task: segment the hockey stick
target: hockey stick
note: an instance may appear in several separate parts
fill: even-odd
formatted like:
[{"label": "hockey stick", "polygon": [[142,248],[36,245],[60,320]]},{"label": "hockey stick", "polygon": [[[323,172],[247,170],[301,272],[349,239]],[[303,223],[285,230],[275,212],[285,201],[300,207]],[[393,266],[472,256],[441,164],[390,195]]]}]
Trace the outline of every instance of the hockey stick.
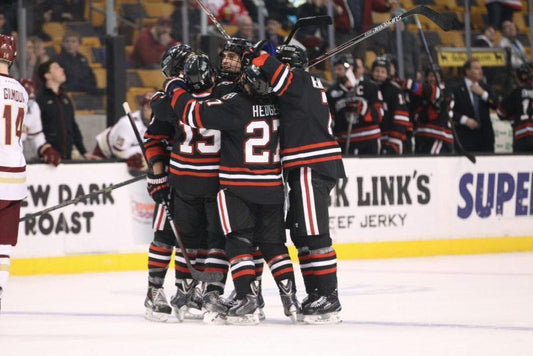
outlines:
[{"label": "hockey stick", "polygon": [[66,201],[54,206],[40,211],[35,213],[30,213],[21,218],[20,222],[33,219],[36,217],[64,207],[70,205],[74,204],[86,199],[95,197],[99,194],[103,194],[108,193],[115,189],[134,183],[142,179],[146,178],[146,174],[141,175],[116,184],[112,184],[108,187],[80,196],[79,196],[74,199]]},{"label": "hockey stick", "polygon": [[223,36],[227,41],[231,38],[224,29],[221,25],[216,19],[216,18],[208,6],[204,1],[205,0],[196,0],[196,1],[204,11],[213,23],[218,30]]},{"label": "hockey stick", "polygon": [[[182,250],[182,255],[193,279],[204,282],[212,283],[213,282],[217,282],[223,279],[223,274],[219,272],[205,272],[197,270],[193,267],[186,250],[180,237],[178,231],[171,214],[168,200],[164,200],[162,204],[166,214],[166,218],[171,228],[178,246]],[[131,110],[128,103],[124,101],[123,108],[129,119],[131,125],[142,151],[144,157],[150,169],[151,169],[149,161],[146,154],[146,149],[144,146],[143,142],[134,120],[131,114]]]},{"label": "hockey stick", "polygon": [[321,16],[315,16],[302,18],[298,19],[288,36],[284,42],[285,45],[289,44],[292,39],[296,33],[300,28],[310,26],[314,26],[331,25],[332,21],[331,17],[327,15],[323,15]]},{"label": "hockey stick", "polygon": [[375,27],[364,33],[363,33],[331,50],[322,55],[311,60],[308,68],[313,66],[347,49],[357,44],[378,33],[404,19],[414,15],[423,15],[433,22],[443,30],[448,31],[455,27],[457,23],[455,16],[445,14],[441,14],[425,6],[418,6],[401,14]]},{"label": "hockey stick", "polygon": [[350,117],[350,119],[348,122],[348,128],[346,132],[346,137],[345,150],[345,154],[346,156],[349,152],[349,148],[351,143],[351,133],[353,125],[353,121],[352,118],[354,117]]},{"label": "hockey stick", "polygon": [[[415,14],[415,20],[419,35],[423,44],[426,53],[428,57],[429,62],[431,71],[435,77],[435,81],[438,87],[442,89],[440,81],[437,75],[436,67],[434,62],[424,33],[420,22],[417,16]],[[454,123],[448,114],[448,121],[451,127],[452,133],[454,140],[459,152],[463,155],[473,163],[475,164],[476,160],[475,156],[471,153],[467,152],[464,148],[457,135]]]}]

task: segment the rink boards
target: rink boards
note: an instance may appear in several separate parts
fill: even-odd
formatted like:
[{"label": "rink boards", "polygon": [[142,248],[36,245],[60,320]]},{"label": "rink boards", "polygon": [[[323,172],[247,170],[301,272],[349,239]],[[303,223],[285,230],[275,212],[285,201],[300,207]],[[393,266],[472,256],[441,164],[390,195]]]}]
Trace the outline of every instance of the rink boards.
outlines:
[{"label": "rink boards", "polygon": [[[533,250],[533,156],[482,156],[475,165],[462,157],[421,157],[344,159],[348,179],[339,181],[337,187],[332,191],[330,205],[330,229],[340,259],[411,257],[422,256],[505,252]],[[152,240],[151,224],[153,205],[145,190],[145,183],[142,181],[134,184],[20,224],[19,242],[14,251],[11,273],[19,275],[50,273],[73,273],[90,271],[133,270],[146,268],[148,243]],[[42,209],[87,193],[131,178],[124,163],[94,163],[90,164],[65,164],[55,168],[40,164],[28,166],[28,196],[21,211],[22,215]]]}]

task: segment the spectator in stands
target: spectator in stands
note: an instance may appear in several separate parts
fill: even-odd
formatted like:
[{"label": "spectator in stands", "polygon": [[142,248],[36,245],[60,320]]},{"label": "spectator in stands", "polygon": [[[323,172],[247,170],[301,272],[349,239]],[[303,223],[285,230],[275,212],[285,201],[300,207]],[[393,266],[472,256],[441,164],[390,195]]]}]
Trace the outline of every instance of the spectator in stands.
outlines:
[{"label": "spectator in stands", "polygon": [[11,26],[6,19],[5,13],[4,12],[0,12],[0,34],[11,36],[13,33]]},{"label": "spectator in stands", "polygon": [[61,159],[69,161],[72,157],[72,149],[74,145],[81,155],[86,159],[94,159],[95,157],[86,151],[81,133],[75,119],[74,107],[70,99],[61,88],[61,85],[65,83],[66,79],[65,72],[56,60],[50,60],[41,64],[38,69],[38,74],[44,86],[38,93],[36,100],[41,110],[41,116],[44,133],[47,141],[61,155]]},{"label": "spectator in stands", "polygon": [[[327,37],[326,29],[325,26],[308,26],[300,29],[296,35],[297,39],[308,49],[321,46]],[[324,0],[306,0],[308,1],[297,8],[297,14],[298,18],[327,15],[327,2]],[[308,56],[312,57],[311,52]]]},{"label": "spectator in stands", "polygon": [[171,15],[172,23],[172,28],[171,35],[176,41],[184,43],[192,44],[196,42],[196,37],[201,31],[201,17],[202,11],[198,4],[195,0],[187,0],[188,6],[187,12],[189,28],[189,38],[185,39],[183,37],[182,3],[180,2],[175,2],[175,9]]},{"label": "spectator in stands", "polygon": [[518,34],[516,25],[510,21],[506,21],[502,23],[502,36],[499,43],[499,47],[505,48],[510,51],[510,57],[511,65],[513,69],[517,69],[528,62],[524,47],[518,39],[516,34]]},{"label": "spectator in stands", "polygon": [[266,26],[265,30],[266,34],[265,38],[267,42],[263,48],[264,50],[273,55],[275,52],[275,48],[280,45],[284,43],[284,37],[279,34],[279,32],[282,28],[281,21],[279,16],[275,14],[271,14],[266,21]]},{"label": "spectator in stands", "polygon": [[[234,25],[238,24],[237,22],[239,18],[245,15],[249,16],[246,8],[241,0],[223,0],[223,3],[219,9],[217,16],[217,19],[221,22],[225,24]],[[250,23],[253,22],[250,16]]]},{"label": "spectator in stands", "polygon": [[289,21],[289,17],[296,17],[296,10],[293,5],[289,0],[268,0],[270,1],[265,1],[265,5],[267,10],[269,14],[281,14],[280,21],[284,27],[288,27]]},{"label": "spectator in stands", "polygon": [[475,38],[472,44],[473,47],[477,47],[490,48],[494,47],[494,42],[496,34],[496,31],[494,27],[490,25],[489,25],[484,28],[483,33],[475,37]]},{"label": "spectator in stands", "polygon": [[486,5],[488,13],[488,19],[489,25],[493,26],[496,29],[502,29],[504,21],[512,21],[514,11],[522,11],[522,0],[485,0]]},{"label": "spectator in stands", "polygon": [[494,152],[494,133],[490,117],[490,108],[495,109],[498,107],[497,100],[492,90],[487,84],[482,81],[483,77],[483,71],[480,62],[474,58],[466,61],[462,68],[464,77],[452,90],[455,98],[455,105],[453,108],[453,118],[457,128],[457,133],[459,140],[467,151],[478,152]]},{"label": "spectator in stands", "polygon": [[62,49],[57,59],[58,64],[64,69],[67,80],[63,86],[65,91],[72,91],[85,92],[93,94],[98,93],[95,76],[89,65],[87,58],[78,51],[81,44],[81,38],[79,34],[75,32],[67,32],[63,38]]},{"label": "spectator in stands", "polygon": [[236,20],[236,21],[238,28],[237,34],[236,32],[234,36],[235,37],[247,39],[253,42],[255,42],[256,37],[254,33],[254,25],[250,16],[246,14],[244,14],[239,16]]},{"label": "spectator in stands", "polygon": [[132,62],[136,67],[149,68],[155,69],[160,67],[159,63],[162,56],[166,50],[176,44],[176,41],[171,37],[172,25],[172,20],[166,16],[159,18],[154,26],[144,29],[139,35],[130,58]]}]

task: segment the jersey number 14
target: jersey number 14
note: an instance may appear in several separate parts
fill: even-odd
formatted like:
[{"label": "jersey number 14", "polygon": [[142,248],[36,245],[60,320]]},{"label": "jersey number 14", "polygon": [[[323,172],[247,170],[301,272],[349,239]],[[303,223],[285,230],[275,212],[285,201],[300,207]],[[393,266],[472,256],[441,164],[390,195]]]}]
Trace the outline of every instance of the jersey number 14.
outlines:
[{"label": "jersey number 14", "polygon": [[4,119],[4,145],[8,146],[12,145],[14,141],[20,142],[21,137],[24,118],[24,108],[20,107],[13,109],[12,105],[4,105],[2,119]]}]

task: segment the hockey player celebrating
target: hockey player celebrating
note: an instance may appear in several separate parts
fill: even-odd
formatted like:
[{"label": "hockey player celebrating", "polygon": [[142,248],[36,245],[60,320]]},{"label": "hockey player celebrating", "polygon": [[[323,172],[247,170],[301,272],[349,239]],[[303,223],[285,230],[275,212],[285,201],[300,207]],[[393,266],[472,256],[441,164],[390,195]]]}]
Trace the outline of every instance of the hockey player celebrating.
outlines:
[{"label": "hockey player celebrating", "polygon": [[291,45],[282,45],[276,49],[276,57],[264,53],[251,61],[266,75],[280,106],[281,159],[290,189],[289,197],[290,205],[286,223],[290,227],[292,240],[297,248],[303,277],[308,295],[302,304],[303,321],[310,323],[335,323],[341,320],[340,315],[341,305],[338,299],[336,257],[329,231],[328,201],[329,193],[336,183],[336,179],[345,177],[341,156],[341,150],[333,136],[332,122],[325,91],[321,82],[304,70],[308,61],[306,51],[300,47]]},{"label": "hockey player celebrating", "polygon": [[511,92],[503,101],[499,106],[497,110],[498,116],[502,119],[512,121],[513,133],[513,152],[533,152],[533,91],[531,67],[527,64],[521,66],[516,70],[516,74],[518,83],[518,87]]},{"label": "hockey player celebrating", "polygon": [[382,153],[387,154],[399,155],[403,154],[404,141],[407,141],[406,131],[411,125],[409,114],[406,107],[406,103],[404,95],[399,85],[391,80],[389,75],[390,65],[388,61],[383,57],[379,57],[373,62],[371,71],[372,79],[379,84],[379,88],[383,96],[384,113],[382,122],[380,126],[382,133],[381,139],[382,143]]},{"label": "hockey player celebrating", "polygon": [[[285,314],[295,321],[299,306],[296,296],[296,290],[293,269],[285,242],[283,218],[283,206],[284,196],[279,151],[278,131],[279,133],[278,108],[269,97],[270,87],[257,68],[246,68],[243,74],[243,92],[227,94],[219,99],[200,101],[196,100],[183,89],[175,90],[172,100],[172,106],[183,124],[196,128],[214,128],[222,131],[221,152],[219,180],[220,188],[217,198],[219,216],[226,239],[225,249],[229,259],[237,299],[227,313],[227,324],[259,324],[258,283],[255,279],[255,265],[253,259],[254,245],[258,244],[261,252],[267,261],[279,289]],[[195,61],[194,57],[188,61]]]},{"label": "hockey player celebrating", "polygon": [[15,79],[9,75],[9,69],[16,57],[16,44],[12,36],[0,35],[0,87],[3,95],[0,101],[0,110],[2,114],[0,118],[0,227],[0,301],[6,289],[9,274],[11,250],[17,243],[21,202],[27,195],[26,178],[26,166],[21,139],[23,125],[28,107],[28,94],[22,85]]},{"label": "hockey player celebrating", "polygon": [[410,89],[410,104],[412,119],[415,124],[415,153],[420,154],[428,154],[437,155],[445,153],[451,153],[453,148],[453,135],[450,126],[450,119],[453,114],[452,110],[453,106],[453,96],[451,92],[443,87],[439,87],[432,71],[428,68],[425,73],[425,82],[421,83],[415,82]]},{"label": "hockey player celebrating", "polygon": [[[333,129],[334,133],[342,147],[348,147],[346,154],[372,154],[377,155],[380,151],[380,141],[381,131],[379,126],[383,113],[381,93],[376,84],[369,80],[365,80],[363,75],[356,77],[354,73],[354,63],[352,59],[343,55],[335,61],[334,65],[337,81],[327,92],[329,106],[335,122]],[[347,136],[350,142],[346,144]],[[346,132],[351,128],[350,133]]]},{"label": "hockey player celebrating", "polygon": [[24,121],[21,140],[24,142],[27,139],[31,144],[33,149],[37,154],[41,161],[56,166],[60,165],[61,160],[61,156],[46,140],[42,127],[41,116],[41,112],[39,106],[35,100],[35,87],[34,83],[31,79],[21,78],[20,82],[26,90],[28,94],[28,109]]}]

